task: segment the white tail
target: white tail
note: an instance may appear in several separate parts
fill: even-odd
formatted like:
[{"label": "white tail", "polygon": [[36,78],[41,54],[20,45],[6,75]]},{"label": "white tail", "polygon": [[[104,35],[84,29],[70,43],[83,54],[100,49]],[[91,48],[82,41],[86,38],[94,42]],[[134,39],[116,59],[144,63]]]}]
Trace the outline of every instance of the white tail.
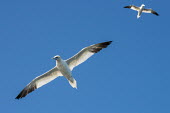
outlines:
[{"label": "white tail", "polygon": [[70,84],[72,87],[77,89],[77,84],[75,79],[73,78],[70,79],[72,80],[68,80]]},{"label": "white tail", "polygon": [[140,18],[140,15],[137,15],[137,18]]}]

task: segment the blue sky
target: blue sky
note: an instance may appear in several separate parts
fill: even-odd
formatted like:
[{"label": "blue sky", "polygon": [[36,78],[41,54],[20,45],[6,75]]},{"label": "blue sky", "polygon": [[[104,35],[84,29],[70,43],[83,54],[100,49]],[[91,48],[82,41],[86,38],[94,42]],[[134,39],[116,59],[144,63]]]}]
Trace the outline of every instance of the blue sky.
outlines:
[{"label": "blue sky", "polygon": [[[0,64],[1,71],[0,90],[1,88],[0,98],[1,112],[9,113],[13,112],[18,113],[68,113],[102,113],[104,112],[111,113],[170,113],[170,96],[170,75],[170,51],[169,53],[170,46],[169,23],[170,17],[167,8],[169,7],[170,1],[138,0],[50,0],[31,0],[27,1],[19,0],[7,0],[5,1],[0,1],[0,49],[1,53]],[[77,90],[72,88],[64,77],[60,77],[55,80],[31,93],[24,98],[19,100],[15,99],[19,92],[33,79],[55,66],[55,61],[51,59],[54,55],[59,55],[64,59],[69,58],[83,48],[90,45],[110,40],[114,41],[109,47],[101,51],[73,70],[73,75],[77,81],[78,86]],[[150,14],[142,14],[141,18],[136,18],[137,12],[122,7],[132,4],[140,6],[143,2],[147,8],[153,7],[161,16],[157,16]]]}]

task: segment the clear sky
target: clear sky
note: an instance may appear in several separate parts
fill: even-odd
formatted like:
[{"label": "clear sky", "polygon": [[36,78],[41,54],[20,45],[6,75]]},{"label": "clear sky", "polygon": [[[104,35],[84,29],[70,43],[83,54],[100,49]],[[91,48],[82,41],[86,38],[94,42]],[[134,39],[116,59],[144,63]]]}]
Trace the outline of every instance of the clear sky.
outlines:
[{"label": "clear sky", "polygon": [[[170,1],[154,0],[1,0],[0,3],[0,64],[1,72],[0,87],[1,91],[0,96],[1,113],[170,113],[170,28],[170,18],[168,9]],[[73,77],[77,80],[78,90],[72,88],[64,77],[60,77],[31,93],[21,100],[14,99],[19,93],[31,80],[47,71],[55,66],[55,61],[51,59],[54,55],[59,55],[64,59],[71,57],[84,47],[94,44],[110,40],[114,41],[108,48],[104,49],[73,70]],[[160,16],[156,16],[152,14],[142,14],[141,18],[136,18],[137,12],[122,7],[132,4],[139,6],[144,3],[146,8],[152,8],[160,14]]]}]

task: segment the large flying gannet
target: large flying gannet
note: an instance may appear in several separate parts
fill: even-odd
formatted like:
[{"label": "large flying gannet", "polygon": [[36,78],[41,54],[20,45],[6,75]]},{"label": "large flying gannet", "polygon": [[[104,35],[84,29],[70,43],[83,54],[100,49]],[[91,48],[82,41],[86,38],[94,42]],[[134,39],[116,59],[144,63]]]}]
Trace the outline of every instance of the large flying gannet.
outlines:
[{"label": "large flying gannet", "polygon": [[64,60],[59,56],[54,56],[53,59],[56,60],[56,66],[47,72],[37,77],[30,82],[19,94],[16,98],[17,99],[23,98],[24,97],[31,92],[50,82],[59,76],[64,76],[68,81],[73,88],[77,88],[76,80],[73,77],[71,71],[74,70],[72,69],[85,61],[94,54],[98,52],[104,48],[105,48],[109,45],[110,45],[112,41],[107,41],[109,42],[105,42],[92,45],[84,48],[75,55],[72,57],[66,60]]},{"label": "large flying gannet", "polygon": [[125,8],[129,8],[133,10],[138,11],[137,19],[138,18],[140,17],[142,12],[147,13],[151,13],[156,15],[159,16],[159,14],[155,11],[151,9],[144,9],[144,6],[146,5],[143,4],[139,7],[132,5],[123,7]]}]

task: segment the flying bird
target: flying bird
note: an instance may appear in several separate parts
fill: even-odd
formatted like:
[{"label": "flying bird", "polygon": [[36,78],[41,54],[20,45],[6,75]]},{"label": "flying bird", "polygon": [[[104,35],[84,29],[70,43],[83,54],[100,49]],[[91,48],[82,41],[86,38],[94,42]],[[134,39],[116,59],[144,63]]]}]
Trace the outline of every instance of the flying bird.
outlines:
[{"label": "flying bird", "polygon": [[139,7],[132,5],[123,7],[125,8],[129,8],[133,10],[138,11],[137,18],[139,18],[140,17],[142,12],[147,13],[151,13],[156,15],[159,16],[159,14],[155,11],[151,9],[144,9],[144,6],[146,5],[143,4]]},{"label": "flying bird", "polygon": [[23,98],[24,97],[28,94],[33,91],[50,82],[56,78],[60,76],[64,76],[68,81],[70,85],[74,88],[77,88],[77,84],[75,79],[73,78],[72,73],[73,68],[77,66],[85,61],[90,57],[104,48],[105,48],[109,45],[110,45],[112,41],[107,41],[109,42],[105,42],[92,45],[84,48],[76,54],[70,58],[66,60],[64,60],[59,56],[58,55],[53,57],[53,58],[56,62],[56,66],[47,72],[39,76],[34,79],[20,92],[16,98],[17,99]]}]

